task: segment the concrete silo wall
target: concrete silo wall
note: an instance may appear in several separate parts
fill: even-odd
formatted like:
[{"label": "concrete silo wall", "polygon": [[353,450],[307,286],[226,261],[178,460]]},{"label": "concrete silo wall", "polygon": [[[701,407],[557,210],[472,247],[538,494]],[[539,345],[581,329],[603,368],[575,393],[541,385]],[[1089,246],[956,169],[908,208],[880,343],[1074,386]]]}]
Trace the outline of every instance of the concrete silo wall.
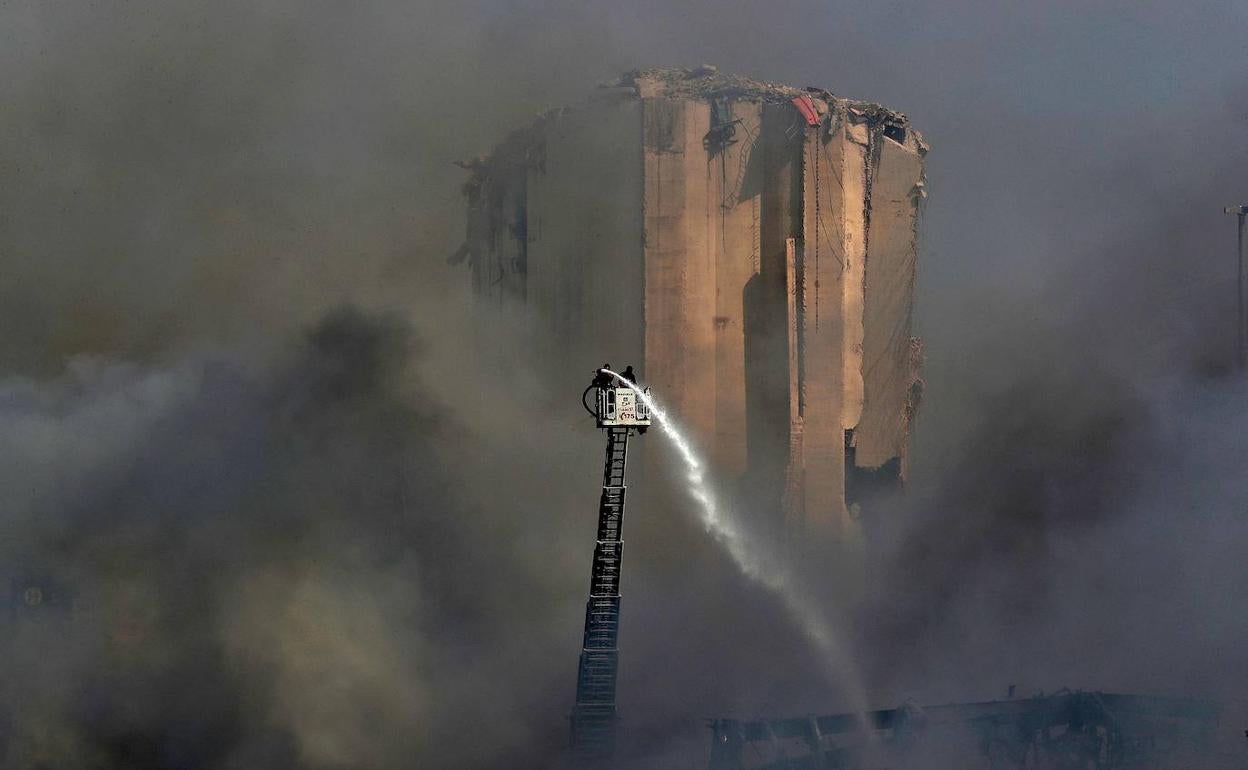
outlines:
[{"label": "concrete silo wall", "polygon": [[[750,505],[788,529],[822,539],[855,540],[858,532],[855,499],[872,484],[897,483],[903,471],[917,378],[917,344],[911,337],[917,216],[926,148],[903,116],[872,104],[706,72],[668,71],[634,73],[577,109],[553,112],[475,165],[467,250],[481,297],[523,302],[529,311],[532,343],[545,368],[562,376],[584,376],[603,361],[638,364],[642,375],[712,456],[720,479],[749,492]],[[489,286],[481,277],[509,263],[523,263],[521,273]],[[498,232],[516,236],[500,245]]]}]

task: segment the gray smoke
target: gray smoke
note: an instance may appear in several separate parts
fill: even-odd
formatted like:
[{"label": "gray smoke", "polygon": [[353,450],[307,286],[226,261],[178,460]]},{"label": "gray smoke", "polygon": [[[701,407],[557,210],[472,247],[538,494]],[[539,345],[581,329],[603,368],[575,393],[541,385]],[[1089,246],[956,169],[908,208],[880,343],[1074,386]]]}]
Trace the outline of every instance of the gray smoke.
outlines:
[{"label": "gray smoke", "polygon": [[[578,417],[579,383],[549,383],[508,332],[514,318],[471,319],[460,274],[443,265],[463,225],[454,159],[475,156],[537,111],[578,100],[595,83],[637,66],[700,64],[881,101],[906,111],[932,142],[918,304],[929,382],[906,497],[878,502],[868,523],[882,567],[849,632],[878,705],[996,697],[1009,682],[1033,689],[1079,686],[1234,698],[1243,676],[1245,510],[1243,385],[1230,376],[1233,225],[1220,209],[1245,194],[1245,9],[1232,2],[1115,5],[1060,3],[1010,10],[993,4],[639,3],[27,2],[0,4],[0,268],[0,474],[5,490],[0,558],[14,593],[3,669],[6,767],[468,767],[549,765],[565,741],[588,561],[600,444]],[[705,739],[702,716],[828,712],[844,706],[781,607],[733,574],[663,478],[643,478],[651,497],[627,523],[622,711],[631,751],[645,764],[687,767]],[[47,595],[32,607],[23,590],[37,583]]]},{"label": "gray smoke", "polygon": [[[498,521],[490,538],[466,523],[481,515],[461,488],[465,474],[486,472],[485,463],[455,448],[473,443],[469,431],[446,414],[414,372],[420,361],[402,324],[345,310],[331,314],[290,350],[267,350],[263,361],[194,357],[157,371],[81,358],[53,382],[10,382],[1,393],[7,500],[3,561],[16,586],[38,585],[44,602],[13,601],[3,701],[10,722],[6,765],[72,767],[389,767],[413,761],[476,765],[502,746],[522,754],[526,747],[525,720],[502,719],[531,699],[552,710],[538,689],[515,688],[508,659],[543,635],[542,609],[502,601],[491,576],[540,580],[540,562],[510,548],[512,523]],[[495,719],[486,747],[456,738],[468,718]],[[509,683],[487,700],[477,697],[494,677]],[[496,635],[499,625],[513,629],[514,644]],[[517,522],[537,511],[517,503]]]}]

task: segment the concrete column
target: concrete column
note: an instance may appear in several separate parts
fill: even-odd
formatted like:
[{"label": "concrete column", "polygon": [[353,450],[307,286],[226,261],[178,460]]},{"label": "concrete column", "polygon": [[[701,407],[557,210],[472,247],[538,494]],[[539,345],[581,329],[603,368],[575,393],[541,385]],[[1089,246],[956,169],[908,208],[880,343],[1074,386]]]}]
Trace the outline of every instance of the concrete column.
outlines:
[{"label": "concrete column", "polygon": [[757,103],[735,102],[730,105],[732,118],[737,121],[732,144],[708,152],[709,190],[707,201],[716,260],[716,307],[713,321],[716,335],[715,439],[713,449],[716,466],[728,477],[734,479],[745,473],[747,466],[747,414],[746,410],[744,306],[746,287],[759,270],[759,255],[761,151],[756,154],[761,126],[761,108]]},{"label": "concrete column", "polygon": [[645,319],[645,375],[700,444],[709,447],[715,439],[715,316],[716,282],[715,263],[708,231],[708,164],[700,141],[710,123],[707,104],[688,100],[649,98],[643,100]]},{"label": "concrete column", "polygon": [[760,138],[753,152],[762,153],[759,231],[759,272],[747,285],[744,307],[746,332],[746,385],[749,477],[754,506],[763,515],[774,516],[779,526],[787,471],[793,467],[790,455],[791,435],[789,358],[790,354],[788,295],[791,279],[787,256],[790,238],[800,237],[801,201],[801,161],[802,151],[800,118],[790,104],[766,104],[762,105]]}]

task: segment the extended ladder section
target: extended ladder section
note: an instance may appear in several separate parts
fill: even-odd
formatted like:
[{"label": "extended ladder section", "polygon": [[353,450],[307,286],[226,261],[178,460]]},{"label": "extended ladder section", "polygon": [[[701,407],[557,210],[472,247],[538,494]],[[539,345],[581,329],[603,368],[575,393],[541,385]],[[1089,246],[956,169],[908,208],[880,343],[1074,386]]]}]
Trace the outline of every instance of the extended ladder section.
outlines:
[{"label": "extended ladder section", "polygon": [[575,707],[571,719],[572,745],[575,756],[582,764],[609,759],[614,750],[615,702],[618,667],[618,636],[620,601],[619,587],[622,550],[621,529],[625,503],[625,480],[627,445],[630,427],[609,427],[603,482],[599,508],[597,539],[591,573],[590,593],[586,609],[583,644],[579,664]]}]

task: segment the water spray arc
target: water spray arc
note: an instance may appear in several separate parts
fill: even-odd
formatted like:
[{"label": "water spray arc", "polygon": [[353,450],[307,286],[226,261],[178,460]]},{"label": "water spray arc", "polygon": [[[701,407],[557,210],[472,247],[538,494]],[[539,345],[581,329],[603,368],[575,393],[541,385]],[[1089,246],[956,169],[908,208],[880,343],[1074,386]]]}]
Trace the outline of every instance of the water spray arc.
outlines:
[{"label": "water spray arc", "polygon": [[843,688],[853,711],[864,714],[868,708],[865,690],[843,643],[827,618],[827,609],[802,589],[789,567],[778,559],[767,560],[749,541],[743,527],[720,507],[706,476],[707,468],[692,442],[649,392],[608,368],[607,373],[635,392],[676,450],[684,465],[687,492],[697,502],[699,519],[708,533],[723,547],[742,574],[775,594],[820,654],[830,678]]}]

